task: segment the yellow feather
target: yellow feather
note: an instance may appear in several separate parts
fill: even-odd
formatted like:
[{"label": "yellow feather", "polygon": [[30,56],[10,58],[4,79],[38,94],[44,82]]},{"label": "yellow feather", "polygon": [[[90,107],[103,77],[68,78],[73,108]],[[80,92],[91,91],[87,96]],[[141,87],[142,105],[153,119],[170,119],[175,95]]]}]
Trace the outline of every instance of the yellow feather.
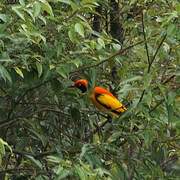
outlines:
[{"label": "yellow feather", "polygon": [[104,112],[110,115],[118,117],[118,113],[124,112],[126,109],[124,105],[123,107],[123,104],[116,98],[107,94],[102,94],[96,97],[95,97],[94,93],[93,95],[92,93],[90,97],[93,103],[97,108],[103,112]]}]

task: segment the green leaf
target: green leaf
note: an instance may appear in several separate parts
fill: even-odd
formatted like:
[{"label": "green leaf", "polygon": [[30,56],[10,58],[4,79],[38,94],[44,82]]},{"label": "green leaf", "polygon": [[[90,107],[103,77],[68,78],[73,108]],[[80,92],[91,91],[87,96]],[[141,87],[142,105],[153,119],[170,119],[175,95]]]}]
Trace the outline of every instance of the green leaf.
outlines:
[{"label": "green leaf", "polygon": [[25,156],[32,161],[38,168],[43,169],[43,166],[40,161],[36,159],[32,156],[28,155]]},{"label": "green leaf", "polygon": [[0,137],[0,154],[2,158],[5,154],[5,149],[4,142]]},{"label": "green leaf", "polygon": [[14,67],[14,69],[18,75],[20,75],[23,79],[24,77],[23,73],[20,68],[16,67]]},{"label": "green leaf", "polygon": [[74,29],[71,28],[68,32],[69,39],[73,42],[76,42],[77,39]]},{"label": "green leaf", "polygon": [[177,3],[176,7],[176,11],[180,14],[180,3]]},{"label": "green leaf", "polygon": [[75,11],[79,8],[79,4],[77,3],[72,2],[74,1],[68,0],[57,0],[57,1],[70,5],[73,10],[74,11]]},{"label": "green leaf", "polygon": [[76,23],[75,26],[75,31],[80,35],[83,37],[84,37],[84,28],[82,24],[80,23]]},{"label": "green leaf", "polygon": [[88,175],[87,174],[81,166],[77,165],[75,166],[75,170],[78,175],[80,179],[81,180],[83,180],[88,179]]},{"label": "green leaf", "polygon": [[167,35],[170,36],[173,34],[174,34],[175,30],[176,30],[176,26],[174,24],[170,24],[167,29]]},{"label": "green leaf", "polygon": [[[43,132],[39,130],[38,132],[37,129],[33,129],[29,128],[29,131],[33,134],[31,135],[36,135],[34,136],[41,140],[42,145],[45,147],[47,143],[47,138],[41,133]],[[39,133],[39,131],[40,131],[40,132]]]},{"label": "green leaf", "polygon": [[71,5],[72,1],[68,0],[56,0],[58,1],[66,4]]},{"label": "green leaf", "polygon": [[12,10],[23,20],[25,21],[25,18],[20,6],[12,6]]},{"label": "green leaf", "polygon": [[57,73],[61,75],[63,78],[67,78],[69,74],[70,70],[70,67],[67,65],[63,65],[56,68]]},{"label": "green leaf", "polygon": [[55,180],[59,180],[63,179],[68,178],[68,176],[72,173],[68,170],[63,168],[64,167],[59,166],[59,167],[56,172],[57,176],[55,179]]},{"label": "green leaf", "polygon": [[12,82],[12,81],[11,77],[9,73],[6,69],[5,67],[0,64],[0,75],[5,81],[8,80],[11,84]]},{"label": "green leaf", "polygon": [[43,69],[42,66],[42,64],[36,61],[36,65],[38,73],[38,77],[41,77]]},{"label": "green leaf", "polygon": [[25,6],[25,4],[24,0],[19,0],[19,3],[23,6]]},{"label": "green leaf", "polygon": [[41,6],[42,10],[46,11],[50,16],[54,17],[54,16],[52,8],[48,2],[43,0],[39,0],[42,2]]},{"label": "green leaf", "polygon": [[35,19],[33,13],[31,9],[23,9],[24,11],[28,13],[28,14],[33,20],[35,23]]},{"label": "green leaf", "polygon": [[97,40],[100,46],[104,48],[105,48],[105,44],[103,39],[102,38],[98,38],[98,40]]},{"label": "green leaf", "polygon": [[70,111],[72,119],[77,120],[75,121],[79,121],[81,119],[81,115],[79,109],[75,108],[71,108]]},{"label": "green leaf", "polygon": [[144,87],[145,89],[149,87],[152,80],[152,75],[148,73],[148,75],[147,73],[144,77]]},{"label": "green leaf", "polygon": [[8,19],[6,14],[0,14],[0,20],[4,21],[2,22],[7,22]]},{"label": "green leaf", "polygon": [[41,11],[41,4],[39,2],[35,2],[33,5],[33,11],[34,17],[38,17]]},{"label": "green leaf", "polygon": [[0,139],[0,166],[2,163],[2,159],[5,154],[5,147],[7,147],[10,151],[12,154],[12,148],[7,144],[9,143],[5,142],[1,137]]},{"label": "green leaf", "polygon": [[63,159],[58,156],[54,156],[50,155],[48,157],[47,155],[47,160],[50,162],[56,163],[60,163],[62,160]]}]

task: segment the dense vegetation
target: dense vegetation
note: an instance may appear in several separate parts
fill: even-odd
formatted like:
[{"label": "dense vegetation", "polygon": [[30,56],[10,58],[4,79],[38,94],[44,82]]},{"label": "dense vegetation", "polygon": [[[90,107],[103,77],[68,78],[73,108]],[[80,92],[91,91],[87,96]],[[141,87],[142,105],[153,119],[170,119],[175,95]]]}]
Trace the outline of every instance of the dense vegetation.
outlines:
[{"label": "dense vegetation", "polygon": [[[180,120],[179,113],[180,107],[179,86],[178,82],[180,58],[180,2],[176,0],[81,0],[1,0],[0,7],[0,179],[34,179],[38,180],[45,179],[111,179],[115,180],[122,179],[179,179],[180,175]],[[73,80],[81,77],[89,79],[91,87],[95,84],[108,88],[122,100],[128,106],[128,110],[118,118],[109,123],[104,115],[100,114],[88,100],[87,95],[83,95],[77,90],[69,88]]]}]

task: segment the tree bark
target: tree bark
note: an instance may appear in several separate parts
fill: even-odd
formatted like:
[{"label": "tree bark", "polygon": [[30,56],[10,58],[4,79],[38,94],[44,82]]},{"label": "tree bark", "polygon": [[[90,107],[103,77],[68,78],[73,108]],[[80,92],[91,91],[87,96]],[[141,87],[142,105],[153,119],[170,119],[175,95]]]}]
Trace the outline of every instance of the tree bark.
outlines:
[{"label": "tree bark", "polygon": [[120,41],[121,44],[123,44],[124,37],[123,36],[123,28],[121,23],[120,22],[120,9],[118,3],[114,0],[110,0],[110,4],[111,8],[110,13],[110,33],[112,37]]}]

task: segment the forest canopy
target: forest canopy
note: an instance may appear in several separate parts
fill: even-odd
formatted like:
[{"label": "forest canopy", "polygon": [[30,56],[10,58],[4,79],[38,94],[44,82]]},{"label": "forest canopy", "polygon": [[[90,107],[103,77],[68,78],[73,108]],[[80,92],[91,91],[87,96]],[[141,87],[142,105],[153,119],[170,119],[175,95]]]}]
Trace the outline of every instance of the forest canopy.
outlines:
[{"label": "forest canopy", "polygon": [[[29,179],[42,180],[57,179],[78,179],[82,180],[91,179],[125,180],[140,179],[180,179],[180,119],[179,114],[180,106],[179,85],[180,43],[180,2],[176,0],[171,1],[165,0],[36,0],[1,0],[0,7],[0,179],[24,180]],[[78,89],[70,88],[74,81],[80,78],[88,79],[90,88],[96,85],[107,89],[126,105],[127,111],[109,122],[106,114],[101,112],[93,106],[88,97],[88,93],[81,93]]]}]

